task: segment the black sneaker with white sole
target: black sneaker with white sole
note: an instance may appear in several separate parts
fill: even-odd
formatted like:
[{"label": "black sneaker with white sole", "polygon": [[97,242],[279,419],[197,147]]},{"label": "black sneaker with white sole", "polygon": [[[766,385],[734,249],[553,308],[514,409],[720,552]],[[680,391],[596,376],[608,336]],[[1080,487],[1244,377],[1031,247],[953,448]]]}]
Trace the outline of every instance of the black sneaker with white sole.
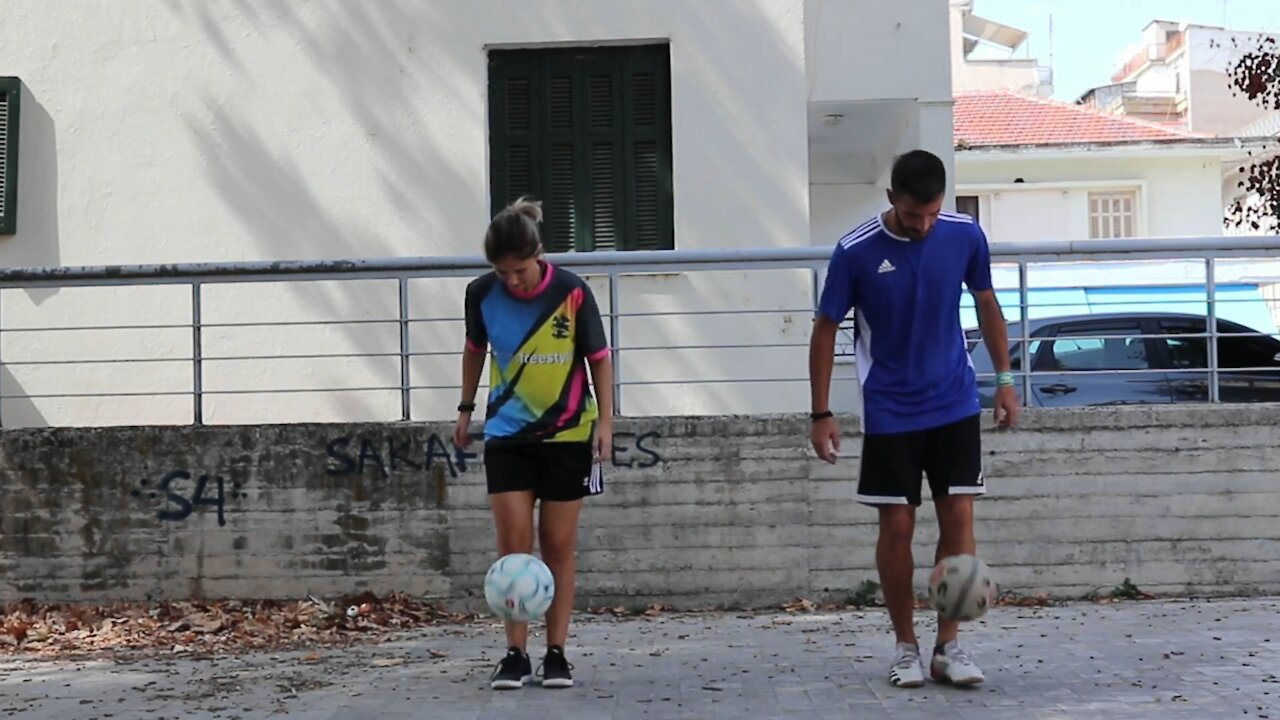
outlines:
[{"label": "black sneaker with white sole", "polygon": [[506,656],[498,663],[491,677],[491,689],[506,690],[519,689],[532,679],[532,668],[531,661],[528,655],[516,647],[508,648]]},{"label": "black sneaker with white sole", "polygon": [[539,668],[542,688],[569,688],[573,686],[572,665],[566,660],[563,649],[557,645],[549,647],[542,663]]}]

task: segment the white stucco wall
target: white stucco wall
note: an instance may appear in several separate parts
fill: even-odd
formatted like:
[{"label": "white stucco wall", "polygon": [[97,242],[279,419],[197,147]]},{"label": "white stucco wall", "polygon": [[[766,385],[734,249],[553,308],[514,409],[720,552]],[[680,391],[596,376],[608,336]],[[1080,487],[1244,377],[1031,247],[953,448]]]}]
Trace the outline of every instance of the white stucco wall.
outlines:
[{"label": "white stucco wall", "polygon": [[1071,158],[1043,159],[1032,152],[1008,154],[1000,159],[984,153],[957,153],[957,194],[988,195],[990,208],[981,221],[991,241],[1080,240],[1089,238],[1088,192],[1093,191],[1136,189],[1139,195],[1137,235],[1157,237],[1222,235],[1223,207],[1219,159],[1211,156],[1159,158],[1112,158],[1090,157],[1083,151]]},{"label": "white stucco wall", "polygon": [[[939,104],[922,119],[922,144],[949,145],[949,121],[945,0],[929,0],[937,17],[884,0],[825,1],[821,25],[805,20],[813,0],[633,0],[604,3],[564,0],[524,3],[517,13],[503,0],[456,3],[308,2],[256,4],[183,0],[88,5],[6,0],[5,72],[24,80],[18,235],[0,239],[0,264],[28,266],[476,254],[489,215],[486,48],[595,43],[668,42],[671,49],[675,244],[678,249],[791,245],[811,241],[807,115],[810,100],[924,99]],[[205,362],[204,375],[205,397],[206,422],[394,419],[400,415],[396,390],[362,390],[400,384],[396,357],[245,360],[246,356],[397,353],[398,339],[395,318],[394,282],[207,285],[202,298],[205,324],[360,320],[364,324],[209,327],[202,340]],[[164,324],[160,329],[6,333],[0,343],[2,415],[5,425],[189,422],[191,374],[190,287],[0,291],[0,329]],[[623,312],[744,307],[776,311],[749,321],[748,342],[797,344],[762,353],[635,352],[622,359],[625,380],[774,378],[769,384],[640,385],[625,391],[627,411],[730,413],[804,408],[808,401],[803,379],[807,315],[811,280],[805,272],[749,276],[738,273],[627,277],[622,282]],[[411,282],[412,317],[411,346],[411,365],[415,418],[448,417],[456,400],[457,357],[462,280]],[[621,347],[726,343],[723,316],[623,319]],[[165,362],[40,365],[42,361],[127,359]],[[114,398],[25,396],[138,393]],[[267,394],[278,388],[348,391]],[[936,45],[941,66],[919,53]],[[604,285],[596,283],[602,307],[609,310]]]},{"label": "white stucco wall", "polygon": [[[3,260],[8,264],[78,264],[474,253],[488,216],[486,47],[576,42],[671,42],[676,243],[681,249],[738,244],[749,233],[756,245],[791,242],[789,228],[805,221],[803,0],[608,2],[557,0],[523,4],[518,22],[498,22],[511,8],[500,0],[442,4],[308,2],[252,5],[189,1],[61,6],[36,0],[8,0],[5,25],[18,31],[5,41],[6,72],[21,76],[32,94],[24,110],[37,129],[24,145],[23,204],[19,211],[25,221],[17,237],[3,241]],[[21,210],[56,190],[56,236],[50,220]],[[758,206],[753,218],[739,212],[743,204]]]},{"label": "white stucco wall", "polygon": [[919,147],[937,154],[947,167],[950,179],[954,178],[952,131],[952,24],[959,15],[952,13],[947,0],[920,0],[909,5],[891,0],[807,0],[805,13],[807,72],[811,113],[839,112],[846,117],[843,125],[829,129],[811,123],[810,190],[811,244],[832,245],[850,229],[884,208],[890,168],[894,156]]},{"label": "white stucco wall", "polygon": [[806,55],[808,66],[809,100],[814,101],[880,100],[891,99],[949,100],[951,96],[949,11],[948,0],[915,0],[905,3],[894,0],[805,0]]},{"label": "white stucco wall", "polygon": [[1178,91],[1178,74],[1185,65],[1186,52],[1175,58],[1171,58],[1166,62],[1157,62],[1149,65],[1135,78],[1136,84],[1136,93],[1144,95],[1157,95],[1172,94]]},{"label": "white stucco wall", "polygon": [[[0,240],[0,263],[23,266],[476,254],[489,215],[486,48],[575,43],[670,42],[676,247],[684,249],[795,244],[808,238],[807,148],[803,0],[733,0],[594,3],[566,0],[525,3],[515,15],[503,0],[462,3],[212,3],[194,0],[83,5],[6,1],[5,72],[22,77],[29,91],[24,100],[18,235]],[[384,319],[395,316],[395,292],[386,284],[289,284],[207,287],[204,321]],[[0,301],[0,324],[15,326],[107,324],[190,322],[189,289],[5,291]],[[282,361],[210,361],[205,368],[206,390],[251,390],[278,387],[375,387],[400,384],[395,357]],[[222,356],[397,351],[395,325],[211,329],[203,352]],[[188,365],[10,366],[2,380],[5,394],[34,395],[102,390],[180,392],[192,384]],[[400,414],[394,391],[220,396],[206,399],[207,421],[387,418]],[[190,418],[190,400],[175,396],[110,400],[64,398],[4,403],[7,423],[183,422]],[[87,343],[85,333],[11,335],[0,346],[4,359],[63,360],[190,353],[190,331],[164,329],[137,345],[118,332]],[[683,304],[753,302],[740,279],[691,275],[680,289]],[[412,304],[419,314],[458,317],[458,287],[415,281]],[[414,352],[454,351],[461,340],[457,326],[414,324]],[[443,386],[456,381],[456,358],[415,358],[415,383]],[[623,344],[697,337],[698,320],[631,334]],[[415,392],[418,416],[452,413],[456,390]],[[643,369],[670,374],[672,362],[660,358]],[[779,292],[778,302],[787,302],[806,283]]]}]

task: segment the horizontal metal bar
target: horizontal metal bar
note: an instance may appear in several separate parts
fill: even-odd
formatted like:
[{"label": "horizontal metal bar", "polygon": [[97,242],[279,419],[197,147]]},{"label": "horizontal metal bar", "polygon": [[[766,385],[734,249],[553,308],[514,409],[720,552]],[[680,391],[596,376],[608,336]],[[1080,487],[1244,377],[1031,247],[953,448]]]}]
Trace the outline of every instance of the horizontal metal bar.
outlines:
[{"label": "horizontal metal bar", "polygon": [[111,359],[107,358],[95,359],[47,360],[4,361],[3,365],[7,367],[32,366],[92,365],[128,364],[139,363],[190,363],[195,360],[192,356],[172,358],[133,358]]},{"label": "horizontal metal bar", "polygon": [[[316,280],[332,278],[391,279],[433,277],[464,277],[489,270],[490,265],[479,256],[191,263],[135,265],[0,268],[0,288],[29,287],[38,285],[139,284],[146,282],[264,282],[282,280]],[[1075,259],[1167,259],[1245,256],[1268,257],[1280,255],[1280,244],[1274,236],[1238,236],[1230,237],[1136,238],[1109,240],[992,243],[990,252],[994,262],[1065,261]],[[656,272],[679,272],[688,270],[807,269],[819,267],[829,259],[832,246],[803,246],[705,250],[629,251],[553,254],[550,261],[585,274]]]},{"label": "horizontal metal bar", "polygon": [[[191,329],[192,324],[158,324],[154,325],[61,326],[39,327],[0,328],[0,334],[91,331],[113,331]],[[298,327],[308,326],[367,325],[371,324],[386,325],[398,324],[399,320],[318,320],[314,321],[268,321],[225,323],[202,323],[201,328]],[[658,317],[736,316],[747,315],[792,314],[810,314],[810,309],[760,309],[752,310],[699,311],[699,310],[644,313],[621,313],[618,318]],[[443,322],[462,322],[463,318],[450,319],[417,319],[408,321],[414,323]],[[1266,333],[1217,333],[1221,337],[1246,336],[1272,336]],[[1247,299],[1218,301],[1219,305],[1235,302],[1257,302]],[[1130,306],[1136,303],[1092,303],[1096,306],[1111,304]],[[1033,305],[1031,309],[1053,307],[1046,305]],[[1179,334],[1178,337],[1199,337],[1199,335]],[[1135,335],[1115,335],[1110,337],[1139,337]],[[1051,319],[1046,317],[1031,320],[1037,322]],[[607,313],[601,313],[602,318],[613,317]],[[1068,303],[1061,306],[1075,306],[1080,303]],[[1107,319],[1094,317],[1094,321]],[[1151,335],[1141,337],[1157,337]]]},{"label": "horizontal metal bar", "polygon": [[808,342],[802,343],[761,343],[739,344],[709,345],[674,345],[634,346],[618,348],[623,352],[674,351],[699,350],[729,350],[752,349],[806,349],[810,346]]},{"label": "horizontal metal bar", "polygon": [[[400,357],[402,353],[389,351],[357,353],[308,353],[272,355],[203,356],[201,360],[206,363],[213,362],[297,360],[330,359],[356,359],[390,357]],[[709,350],[772,349],[803,349],[808,347],[808,343],[743,343],[738,344],[669,345],[636,346],[617,348],[621,351],[634,352]],[[149,363],[185,363],[194,361],[191,356],[166,358],[100,358],[57,360],[20,360],[3,362],[7,366],[41,366]],[[1118,335],[1031,337],[1032,342],[1051,340],[1159,339],[1176,338],[1209,339],[1209,333],[1188,334]],[[410,352],[407,357],[456,357],[462,354],[460,350]],[[1280,339],[1280,335],[1263,333],[1219,333],[1218,338],[1271,338]],[[1010,342],[1021,342],[1023,338],[1010,335]],[[977,343],[981,340],[973,339],[968,342]],[[1055,371],[1036,371],[1051,373]]]},{"label": "horizontal metal bar", "polygon": [[[399,385],[351,387],[203,390],[204,395],[259,395],[358,392],[387,392],[400,390]],[[15,394],[0,395],[0,400],[54,398],[178,397],[194,395],[190,390],[178,391],[55,393]],[[809,378],[795,377],[791,378],[696,378],[677,380],[631,381],[621,383],[626,386],[644,386],[698,384],[739,384],[806,383]],[[1179,369],[1174,367],[1143,370],[1055,371],[1032,371],[1029,377],[1062,376],[1165,374],[1208,374],[1208,368]],[[1247,373],[1266,372],[1276,373],[1276,367],[1220,369],[1220,373],[1227,376]],[[458,390],[458,385],[410,385],[409,390]],[[994,377],[993,373],[978,373],[980,380]],[[1028,375],[1020,371],[1014,371],[1015,376]]]},{"label": "horizontal metal bar", "polygon": [[[1237,333],[1219,333],[1213,334],[1206,332],[1202,333],[1127,334],[1062,335],[1042,336],[1032,336],[1028,339],[1035,341],[1060,341],[1083,340],[1128,339],[1206,339],[1210,337],[1227,338],[1240,338],[1255,337],[1280,338],[1280,335],[1259,332]],[[980,338],[968,338],[967,342],[979,342]],[[1027,338],[1010,336],[1010,340],[1023,340]]]},{"label": "horizontal metal bar", "polygon": [[[388,391],[398,391],[400,386],[370,387],[295,388],[280,388],[260,390],[252,389],[214,390],[202,389],[201,395],[253,395],[323,393]],[[9,395],[0,395],[0,400],[24,398],[30,399],[49,398],[101,398],[124,397],[156,397],[195,396],[192,389],[182,391],[112,392],[77,393],[44,393]]]},{"label": "horizontal metal bar", "polygon": [[[1169,368],[1123,369],[1071,370],[1034,370],[1029,373],[1030,377],[1067,376],[1093,376],[1100,377],[1105,376],[1175,374],[1207,374],[1209,370],[1208,366],[1199,368]],[[1240,373],[1263,371],[1273,373],[1276,380],[1280,383],[1280,369],[1273,367],[1267,368],[1242,368],[1220,369],[1221,373],[1234,372]],[[983,378],[993,377],[993,373],[982,373],[977,376]],[[1015,370],[1011,373],[1016,376],[1027,374],[1020,370]]]},{"label": "horizontal metal bar", "polygon": [[812,315],[814,309],[808,308],[800,308],[798,309],[747,309],[713,310],[666,311],[644,312],[624,312],[616,315],[621,318],[660,317],[722,316],[727,315],[737,316],[742,315],[796,314],[802,314],[806,316]]},{"label": "horizontal metal bar", "polygon": [[748,384],[757,384],[803,382],[808,384],[809,378],[759,378],[725,379],[692,378],[681,380],[628,381],[619,384],[627,386],[674,385],[733,384],[737,383]]},{"label": "horizontal metal bar", "polygon": [[174,329],[191,330],[194,325],[190,323],[180,324],[132,325],[113,325],[65,326],[0,328],[1,334],[19,333],[62,332],[83,331],[114,331],[137,330],[151,330]]},{"label": "horizontal metal bar", "polygon": [[127,392],[64,393],[7,394],[0,396],[0,400],[19,399],[67,398],[102,398],[125,397],[175,397],[182,396],[193,397],[194,391],[189,389],[181,391]]},{"label": "horizontal metal bar", "polygon": [[399,323],[399,319],[353,319],[351,320],[310,320],[288,321],[257,321],[214,323],[201,323],[201,327],[205,329],[214,328],[280,327],[311,326],[348,325],[394,325]]},{"label": "horizontal metal bar", "polygon": [[[1152,374],[1156,373],[1169,374],[1188,374],[1205,373],[1209,370],[1208,366],[1195,368],[1158,368],[1121,370],[1117,369],[1083,370],[1032,370],[1029,374],[1033,376],[1084,375],[1097,376],[1131,374]],[[1280,382],[1280,367],[1274,366],[1251,366],[1235,368],[1221,368],[1221,372],[1252,373],[1262,372],[1271,373]],[[997,375],[994,371],[974,373],[979,378],[992,378]],[[1011,373],[1016,376],[1021,376],[1028,373],[1015,368]]]},{"label": "horizontal metal bar", "polygon": [[372,352],[368,353],[330,353],[302,354],[242,356],[203,356],[202,361],[206,363],[213,362],[248,361],[299,360],[322,359],[349,359],[387,357],[399,357],[400,353],[394,352]]}]

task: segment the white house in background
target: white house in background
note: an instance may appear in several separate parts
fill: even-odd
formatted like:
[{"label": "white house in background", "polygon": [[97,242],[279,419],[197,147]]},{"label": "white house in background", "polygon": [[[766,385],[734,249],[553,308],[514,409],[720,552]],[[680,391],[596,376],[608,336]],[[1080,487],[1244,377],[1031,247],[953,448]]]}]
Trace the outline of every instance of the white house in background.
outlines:
[{"label": "white house in background", "polygon": [[[1143,237],[1222,236],[1224,208],[1237,191],[1223,182],[1247,156],[1268,144],[1264,138],[1246,140],[1205,136],[1127,116],[1105,113],[1089,107],[1003,91],[957,93],[955,98],[956,188],[957,208],[976,217],[993,243]],[[1108,305],[1122,292],[1132,305],[1196,311],[1194,302],[1175,308],[1152,298],[1203,282],[1202,264],[1163,263],[1154,268],[1112,268],[1096,265],[1063,266],[1031,277],[1042,289],[1079,291],[1072,303],[1073,312],[1120,310],[1125,306]],[[1217,280],[1234,302],[1223,313],[1260,330],[1273,332],[1280,319],[1280,305],[1268,311],[1262,300],[1280,278],[1276,264],[1236,264],[1222,262]],[[1090,289],[1107,300],[1087,301]],[[1005,301],[1016,305],[1016,292]]]},{"label": "white house in background", "polygon": [[1001,89],[1047,97],[1053,94],[1052,68],[1041,64],[1038,59],[1013,56],[1024,47],[1029,34],[1025,31],[990,20],[974,14],[974,0],[950,0],[950,19],[952,78],[954,92]]},{"label": "white house in background", "polygon": [[1208,137],[1130,117],[1105,113],[1087,107],[1008,92],[959,92],[954,100],[958,206],[980,218],[992,240],[1072,240],[1143,236],[1222,235],[1224,208],[1233,197],[1224,193],[1224,176],[1266,141]]},{"label": "white house in background", "polygon": [[1133,53],[1113,75],[1110,84],[1091,89],[1080,98],[1079,102],[1102,110],[1179,126],[1192,132],[1218,136],[1253,136],[1254,131],[1245,129],[1271,113],[1234,90],[1228,73],[1244,55],[1258,50],[1267,38],[1280,40],[1280,35],[1265,32],[1233,30],[1220,27],[1155,20],[1146,27]]},{"label": "white house in background", "polygon": [[[477,254],[490,213],[519,192],[535,192],[547,200],[547,239],[554,248],[727,248],[828,244],[883,203],[882,189],[894,155],[920,146],[952,162],[948,0],[613,0],[609,2],[476,0],[465,3],[298,2],[215,5],[199,0],[82,4],[8,0],[2,73],[22,82],[16,235],[0,237],[0,262],[8,267]],[[618,373],[627,385],[621,403],[629,415],[798,411],[808,407],[805,361],[813,282],[807,271],[631,274],[620,282],[621,314],[620,337],[623,352]],[[399,331],[394,323],[230,327],[227,323],[390,319],[399,309],[395,281],[207,285],[202,293],[203,340],[206,423],[399,419]],[[10,333],[0,347],[3,423],[13,425],[186,423],[192,419],[191,288],[148,286],[0,292],[0,329],[97,325],[166,325],[146,330]],[[416,419],[450,417],[456,402],[457,361],[463,280],[410,282],[412,409]],[[681,351],[680,346],[742,343],[743,339],[777,348]],[[765,310],[727,322],[698,310]],[[236,358],[303,354],[335,357],[244,361]],[[162,360],[143,365],[96,362],[124,358]],[[608,294],[600,283],[596,292],[608,313]]]}]

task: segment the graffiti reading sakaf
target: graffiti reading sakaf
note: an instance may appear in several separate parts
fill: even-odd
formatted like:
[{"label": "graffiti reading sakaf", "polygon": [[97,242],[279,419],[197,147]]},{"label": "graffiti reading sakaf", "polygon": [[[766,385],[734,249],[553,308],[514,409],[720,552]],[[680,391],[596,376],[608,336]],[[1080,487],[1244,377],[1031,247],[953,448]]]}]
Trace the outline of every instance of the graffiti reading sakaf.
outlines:
[{"label": "graffiti reading sakaf", "polygon": [[[388,479],[398,471],[430,471],[437,463],[444,467],[452,479],[476,466],[477,452],[455,447],[450,440],[442,439],[437,433],[430,433],[420,445],[402,437],[364,438],[345,435],[329,440],[325,447],[328,460],[326,472],[334,476],[363,475],[367,472],[376,472],[379,477]],[[656,430],[643,433],[615,432],[611,464],[616,467],[644,469],[655,466],[663,460],[655,445],[661,436]]]},{"label": "graffiti reading sakaf", "polygon": [[418,448],[407,440],[390,437],[374,441],[366,438],[358,439],[358,449],[350,436],[337,437],[327,442],[326,451],[329,459],[328,474],[338,476],[362,474],[374,467],[384,480],[400,469],[420,470],[429,469],[438,462],[445,464],[451,478],[457,478],[459,473],[468,471],[468,461],[477,459],[476,453],[455,447],[440,438],[439,434],[431,433]]}]

